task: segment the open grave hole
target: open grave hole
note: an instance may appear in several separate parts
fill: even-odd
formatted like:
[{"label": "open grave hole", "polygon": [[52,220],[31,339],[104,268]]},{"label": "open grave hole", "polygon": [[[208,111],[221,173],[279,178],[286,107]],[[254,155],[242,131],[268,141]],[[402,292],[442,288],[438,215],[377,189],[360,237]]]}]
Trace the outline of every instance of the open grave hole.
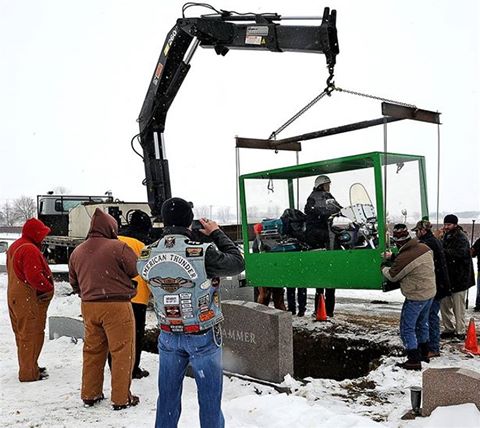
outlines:
[{"label": "open grave hole", "polygon": [[338,336],[327,331],[311,331],[303,329],[294,328],[293,342],[294,354],[294,376],[301,379],[309,377],[333,379],[339,381],[346,379],[353,379],[367,375],[372,370],[379,366],[381,357],[392,354],[397,355],[402,352],[400,348],[393,347],[387,343],[381,343],[361,337],[355,338]]},{"label": "open grave hole", "polygon": [[[344,322],[334,324],[330,323],[322,325],[318,328],[311,328],[311,322],[303,326],[293,325],[294,378],[303,379],[308,377],[333,379],[339,381],[346,379],[353,379],[365,376],[372,370],[379,366],[381,357],[391,355],[402,355],[402,347],[391,343],[388,339],[389,335],[384,335],[384,340],[379,340],[378,336],[369,334],[367,327],[356,324],[353,327]],[[143,349],[149,352],[158,353],[157,344],[159,329],[149,329],[145,335]],[[383,329],[379,328],[375,333],[379,333]],[[394,333],[390,332],[390,337]]]}]

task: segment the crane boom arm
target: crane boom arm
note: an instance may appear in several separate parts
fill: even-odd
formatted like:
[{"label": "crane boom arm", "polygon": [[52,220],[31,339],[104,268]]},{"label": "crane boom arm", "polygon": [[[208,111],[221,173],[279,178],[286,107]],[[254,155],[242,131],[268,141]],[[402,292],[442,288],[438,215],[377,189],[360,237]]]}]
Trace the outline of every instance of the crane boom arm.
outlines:
[{"label": "crane boom arm", "polygon": [[317,26],[293,25],[281,25],[277,21],[288,19],[276,14],[254,14],[239,15],[224,11],[220,14],[203,16],[194,18],[179,18],[167,36],[154,72],[138,119],[140,130],[139,137],[143,152],[148,200],[153,216],[159,219],[161,206],[165,200],[171,197],[171,192],[168,162],[165,156],[163,137],[167,113],[190,68],[190,61],[197,47],[213,48],[217,54],[224,55],[231,49],[242,49],[278,52],[294,52],[321,53],[326,56],[327,65],[332,76],[336,58],[339,51],[336,28],[336,11],[325,8],[321,24]]}]

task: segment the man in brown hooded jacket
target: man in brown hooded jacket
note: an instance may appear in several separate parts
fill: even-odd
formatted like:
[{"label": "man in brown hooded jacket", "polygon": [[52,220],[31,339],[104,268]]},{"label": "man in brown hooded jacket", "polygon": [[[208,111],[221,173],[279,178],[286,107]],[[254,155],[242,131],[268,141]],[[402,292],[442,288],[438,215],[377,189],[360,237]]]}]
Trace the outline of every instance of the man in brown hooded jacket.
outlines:
[{"label": "man in brown hooded jacket", "polygon": [[91,406],[104,398],[103,390],[104,367],[109,351],[112,357],[111,384],[111,399],[115,410],[138,404],[139,399],[129,393],[134,359],[135,322],[130,300],[136,293],[136,288],[131,279],[138,275],[136,265],[137,258],[134,252],[124,243],[117,239],[118,225],[113,217],[97,208],[93,214],[87,240],[74,250],[69,261],[70,283],[73,289],[79,292],[82,301],[81,308],[85,326],[83,357],[82,388],[81,397],[86,406]]}]

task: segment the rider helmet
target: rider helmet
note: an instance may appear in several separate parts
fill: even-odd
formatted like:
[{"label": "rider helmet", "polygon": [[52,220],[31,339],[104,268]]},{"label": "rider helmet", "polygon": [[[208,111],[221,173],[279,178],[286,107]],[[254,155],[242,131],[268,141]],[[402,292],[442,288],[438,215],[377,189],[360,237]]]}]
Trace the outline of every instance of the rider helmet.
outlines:
[{"label": "rider helmet", "polygon": [[324,184],[328,184],[332,182],[331,181],[329,177],[325,175],[319,175],[315,180],[314,187],[316,188]]}]

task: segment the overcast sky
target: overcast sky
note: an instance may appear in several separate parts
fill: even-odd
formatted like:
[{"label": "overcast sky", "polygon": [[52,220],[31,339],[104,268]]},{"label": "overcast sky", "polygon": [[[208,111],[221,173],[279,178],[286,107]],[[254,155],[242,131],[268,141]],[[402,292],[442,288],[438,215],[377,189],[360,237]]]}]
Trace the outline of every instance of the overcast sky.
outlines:
[{"label": "overcast sky", "polygon": [[[0,0],[0,71],[1,163],[0,202],[23,195],[34,196],[62,185],[77,194],[101,194],[110,189],[118,199],[146,201],[143,162],[130,148],[130,138],[139,131],[136,121],[165,37],[181,13],[182,1],[24,0]],[[340,53],[337,58],[336,82],[337,86],[406,102],[442,113],[440,211],[480,210],[479,77],[479,9],[476,0],[331,1],[214,1],[215,7],[243,12],[276,12],[283,15],[322,15],[324,5],[336,8]],[[235,205],[235,135],[264,138],[322,90],[327,76],[324,55],[233,51],[220,58],[213,51],[199,49],[191,62],[192,68],[168,114],[165,138],[174,194],[207,205]],[[336,93],[310,110],[281,136],[288,136],[382,116],[379,102]],[[426,156],[431,212],[436,206],[437,126],[407,121],[389,126],[388,151]],[[300,163],[384,149],[381,127],[304,143]],[[295,155],[242,150],[241,173],[294,164]],[[194,17],[208,11],[193,7],[187,14]]]}]

